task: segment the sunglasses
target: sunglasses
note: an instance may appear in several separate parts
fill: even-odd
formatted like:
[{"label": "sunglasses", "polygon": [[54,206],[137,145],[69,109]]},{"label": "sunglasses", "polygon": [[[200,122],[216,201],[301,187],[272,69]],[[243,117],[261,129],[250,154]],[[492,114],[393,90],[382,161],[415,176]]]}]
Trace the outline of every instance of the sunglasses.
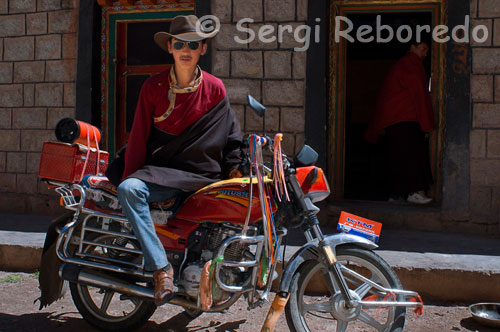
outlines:
[{"label": "sunglasses", "polygon": [[196,50],[199,48],[200,44],[200,42],[198,41],[191,41],[187,42],[183,41],[175,41],[173,44],[173,48],[176,50],[182,50],[187,43],[188,48],[192,50]]}]

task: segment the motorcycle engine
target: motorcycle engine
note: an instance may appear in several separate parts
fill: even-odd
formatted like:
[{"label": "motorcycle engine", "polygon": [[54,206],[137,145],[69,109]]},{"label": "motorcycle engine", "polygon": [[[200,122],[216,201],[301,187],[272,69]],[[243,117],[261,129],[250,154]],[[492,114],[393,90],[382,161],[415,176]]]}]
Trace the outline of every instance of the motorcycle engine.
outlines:
[{"label": "motorcycle engine", "polygon": [[[190,255],[194,254],[198,259],[187,264],[183,271],[180,283],[183,287],[186,294],[193,298],[197,298],[199,294],[199,288],[202,271],[206,262],[215,258],[218,250],[226,239],[241,233],[242,228],[228,223],[216,224],[207,224],[201,225],[189,238],[189,243],[193,243],[193,247],[190,250]],[[242,270],[238,268],[225,268],[220,270],[220,277],[223,282],[228,285],[236,285],[243,281]],[[246,247],[242,247],[237,243],[233,243],[228,247],[224,253],[225,260],[238,261],[243,260],[245,256],[250,253]],[[230,293],[217,287],[213,299],[214,303],[219,303],[229,298]],[[256,233],[255,228],[252,228],[249,233]]]}]

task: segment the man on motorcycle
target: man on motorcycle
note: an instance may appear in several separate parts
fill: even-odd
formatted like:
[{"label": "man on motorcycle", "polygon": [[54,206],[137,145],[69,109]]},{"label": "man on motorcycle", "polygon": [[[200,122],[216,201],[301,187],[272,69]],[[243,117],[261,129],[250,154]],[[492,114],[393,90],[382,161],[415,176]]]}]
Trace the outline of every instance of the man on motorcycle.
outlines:
[{"label": "man on motorcycle", "polygon": [[174,64],[171,68],[148,79],[142,86],[128,143],[125,153],[122,181],[117,188],[119,201],[126,216],[130,222],[141,245],[144,256],[144,268],[148,271],[153,271],[155,304],[161,305],[169,301],[174,294],[173,269],[168,262],[163,246],[156,234],[148,203],[175,199],[174,210],[188,194],[235,172],[241,162],[241,138],[240,127],[233,112],[230,108],[224,85],[221,80],[200,69],[198,59],[207,52],[207,42],[217,33],[207,34],[202,32],[197,24],[198,18],[192,14],[188,16],[178,16],[171,21],[169,32],[157,32],[153,40],[163,49],[173,55]]}]

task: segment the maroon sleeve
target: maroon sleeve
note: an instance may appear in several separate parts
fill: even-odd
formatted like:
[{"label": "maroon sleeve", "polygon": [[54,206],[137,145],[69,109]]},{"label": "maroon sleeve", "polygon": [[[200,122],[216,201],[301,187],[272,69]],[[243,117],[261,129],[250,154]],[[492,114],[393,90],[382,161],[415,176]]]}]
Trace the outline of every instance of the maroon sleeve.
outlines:
[{"label": "maroon sleeve", "polygon": [[407,75],[402,75],[403,79],[402,83],[407,89],[415,107],[416,117],[423,131],[430,131],[434,130],[434,120],[431,99],[428,91],[427,78],[422,65],[418,64],[409,70]]},{"label": "maroon sleeve", "polygon": [[146,155],[146,146],[150,133],[153,120],[154,109],[152,104],[151,85],[147,80],[141,89],[132,127],[129,138],[125,155],[125,166],[122,178],[122,180],[144,166]]}]

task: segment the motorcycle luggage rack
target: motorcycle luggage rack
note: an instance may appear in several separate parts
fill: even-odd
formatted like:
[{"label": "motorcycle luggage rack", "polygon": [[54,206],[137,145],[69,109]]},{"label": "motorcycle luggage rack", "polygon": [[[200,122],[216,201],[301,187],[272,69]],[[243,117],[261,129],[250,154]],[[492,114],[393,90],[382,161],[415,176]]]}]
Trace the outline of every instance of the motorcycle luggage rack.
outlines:
[{"label": "motorcycle luggage rack", "polygon": [[79,202],[77,202],[73,193],[73,189],[72,186],[61,186],[57,188],[56,187],[55,191],[60,194],[63,200],[65,207],[71,208],[75,207],[79,205]]},{"label": "motorcycle luggage rack", "polygon": [[[109,226],[109,224],[106,220],[112,219],[125,225],[125,224],[129,222],[125,222],[121,219],[117,220],[114,218],[105,218],[101,216],[95,216],[99,219],[102,219],[101,223],[104,228],[99,228],[87,225],[88,223],[94,215],[89,215],[84,220],[82,224],[78,251],[76,255],[84,259],[86,258],[110,262],[116,264],[123,264],[142,270],[143,268],[142,250],[127,247],[109,243],[93,241],[86,239],[86,234],[91,233],[101,235],[108,235],[117,238],[122,238],[126,240],[137,240],[136,236],[122,232],[113,231],[105,228]],[[96,248],[101,248],[109,251],[113,251],[117,254],[134,254],[141,258],[141,262],[140,264],[124,260],[113,258],[106,255],[97,255],[93,253],[84,252],[85,245],[93,246]]]}]

